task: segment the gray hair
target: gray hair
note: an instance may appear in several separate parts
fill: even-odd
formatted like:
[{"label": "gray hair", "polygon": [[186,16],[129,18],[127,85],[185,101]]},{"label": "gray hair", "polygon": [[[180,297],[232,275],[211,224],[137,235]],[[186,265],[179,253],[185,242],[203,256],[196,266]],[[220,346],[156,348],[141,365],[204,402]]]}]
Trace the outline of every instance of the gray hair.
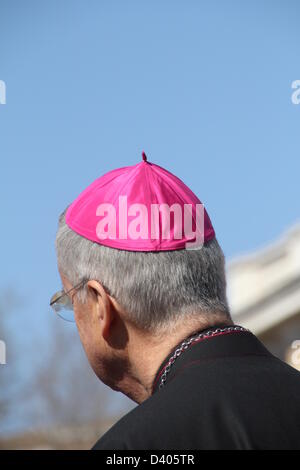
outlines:
[{"label": "gray hair", "polygon": [[[125,310],[130,321],[140,328],[155,331],[178,322],[190,318],[207,318],[213,324],[214,318],[230,319],[230,315],[226,295],[225,261],[223,253],[216,239],[212,239],[205,243],[201,249],[191,250],[184,249],[180,250],[153,252],[136,252],[114,249],[91,241],[77,234],[66,225],[65,212],[60,216],[56,240],[56,249],[59,269],[74,286],[84,279],[94,279],[99,281],[107,291]],[[86,289],[80,289],[77,294],[83,303],[86,299]]]}]

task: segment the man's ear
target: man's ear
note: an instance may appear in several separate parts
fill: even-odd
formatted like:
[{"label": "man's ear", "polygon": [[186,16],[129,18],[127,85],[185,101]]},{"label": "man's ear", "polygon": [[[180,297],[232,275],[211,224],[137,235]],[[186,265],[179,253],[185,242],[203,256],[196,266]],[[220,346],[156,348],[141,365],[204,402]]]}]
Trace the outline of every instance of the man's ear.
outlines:
[{"label": "man's ear", "polygon": [[102,330],[102,334],[105,340],[108,341],[111,334],[111,327],[113,322],[115,318],[114,311],[114,307],[111,301],[110,297],[103,287],[99,281],[93,280],[87,281],[87,285],[89,292],[93,297],[93,302],[97,317],[97,321],[101,323],[100,324]]}]

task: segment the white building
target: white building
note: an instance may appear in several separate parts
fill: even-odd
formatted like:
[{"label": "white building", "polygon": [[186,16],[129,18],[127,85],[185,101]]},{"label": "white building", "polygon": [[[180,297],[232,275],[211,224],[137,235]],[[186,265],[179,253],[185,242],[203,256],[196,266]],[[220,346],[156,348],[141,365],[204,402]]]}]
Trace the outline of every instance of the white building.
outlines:
[{"label": "white building", "polygon": [[227,269],[228,298],[235,323],[245,326],[255,333],[274,354],[287,361],[292,365],[300,369],[300,223],[283,235],[279,240],[252,254],[240,257],[230,262]]}]

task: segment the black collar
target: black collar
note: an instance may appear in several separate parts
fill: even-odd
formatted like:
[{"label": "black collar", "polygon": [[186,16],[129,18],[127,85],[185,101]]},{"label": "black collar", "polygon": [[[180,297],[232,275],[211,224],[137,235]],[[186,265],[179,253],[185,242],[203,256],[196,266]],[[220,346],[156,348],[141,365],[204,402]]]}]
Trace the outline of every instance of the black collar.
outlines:
[{"label": "black collar", "polygon": [[[190,363],[195,364],[195,361],[200,362],[204,360],[222,357],[235,356],[248,354],[261,355],[272,355],[250,331],[233,331],[231,332],[225,332],[217,336],[212,336],[192,344],[177,358],[168,374],[165,386],[178,375],[180,370],[184,367],[185,369]],[[166,358],[161,364],[154,379],[152,392],[153,394],[159,390],[160,379],[166,366],[178,347],[182,344],[182,340],[172,350]],[[219,325],[197,331],[192,336],[219,328],[225,328],[230,325]]]}]

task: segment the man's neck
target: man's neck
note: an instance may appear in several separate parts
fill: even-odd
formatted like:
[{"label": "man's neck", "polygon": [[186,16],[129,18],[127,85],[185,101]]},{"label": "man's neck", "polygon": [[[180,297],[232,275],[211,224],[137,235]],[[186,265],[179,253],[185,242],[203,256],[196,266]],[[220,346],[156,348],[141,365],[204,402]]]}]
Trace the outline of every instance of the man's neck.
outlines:
[{"label": "man's neck", "polygon": [[221,317],[210,322],[204,320],[190,321],[173,328],[170,333],[170,330],[156,334],[145,333],[132,327],[129,332],[129,338],[127,351],[129,367],[119,384],[117,388],[137,403],[141,403],[152,395],[153,383],[159,368],[164,361],[177,345],[196,332],[220,325],[232,325],[232,321]]}]

